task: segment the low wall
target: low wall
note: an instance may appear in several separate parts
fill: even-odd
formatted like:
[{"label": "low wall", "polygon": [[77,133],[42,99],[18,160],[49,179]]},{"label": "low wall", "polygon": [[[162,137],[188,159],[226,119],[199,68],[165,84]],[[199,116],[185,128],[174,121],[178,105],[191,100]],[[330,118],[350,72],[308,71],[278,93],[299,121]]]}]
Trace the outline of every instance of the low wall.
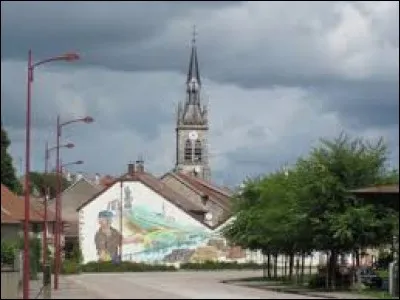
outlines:
[{"label": "low wall", "polygon": [[15,299],[19,298],[20,280],[20,274],[19,270],[16,270],[12,268],[2,268],[1,271],[1,299]]},{"label": "low wall", "polygon": [[1,299],[18,299],[20,295],[20,289],[22,281],[22,267],[21,269],[22,261],[22,252],[19,252],[15,258],[14,265],[6,266],[1,266]]}]

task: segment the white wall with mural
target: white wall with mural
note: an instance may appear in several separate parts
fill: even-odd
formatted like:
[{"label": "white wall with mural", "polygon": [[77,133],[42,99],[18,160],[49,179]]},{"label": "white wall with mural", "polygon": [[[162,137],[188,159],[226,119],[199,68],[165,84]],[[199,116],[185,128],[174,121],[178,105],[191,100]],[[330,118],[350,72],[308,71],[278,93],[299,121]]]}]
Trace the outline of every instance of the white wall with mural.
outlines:
[{"label": "white wall with mural", "polygon": [[[118,259],[122,255],[122,260],[165,263],[170,262],[177,262],[219,260],[230,255],[225,242],[218,233],[213,231],[140,182],[128,182],[117,183],[84,207],[79,212],[80,225],[79,230],[79,239],[85,264],[90,261]],[[120,247],[122,243],[122,254]]]}]

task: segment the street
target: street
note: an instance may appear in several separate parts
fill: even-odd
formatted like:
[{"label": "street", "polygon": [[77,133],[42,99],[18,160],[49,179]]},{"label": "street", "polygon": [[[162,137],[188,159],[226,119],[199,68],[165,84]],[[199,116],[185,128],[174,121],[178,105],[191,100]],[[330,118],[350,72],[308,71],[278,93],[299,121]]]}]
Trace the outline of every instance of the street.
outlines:
[{"label": "street", "polygon": [[[296,295],[272,292],[250,288],[242,287],[221,283],[221,280],[239,278],[261,276],[261,271],[198,271],[196,272],[166,272],[132,273],[119,273],[87,274],[76,275],[65,277],[68,282],[68,287],[59,297],[79,298],[79,296],[88,298],[93,297],[105,299],[213,299],[211,298],[223,299],[319,299],[317,298]],[[68,291],[73,287],[75,291],[74,295],[68,295]],[[55,298],[59,298],[55,294]]]}]

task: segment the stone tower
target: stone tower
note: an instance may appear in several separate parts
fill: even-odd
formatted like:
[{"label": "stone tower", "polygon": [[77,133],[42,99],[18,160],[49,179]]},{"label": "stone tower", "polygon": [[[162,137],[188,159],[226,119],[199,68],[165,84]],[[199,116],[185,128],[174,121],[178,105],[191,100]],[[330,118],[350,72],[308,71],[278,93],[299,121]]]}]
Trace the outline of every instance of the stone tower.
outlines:
[{"label": "stone tower", "polygon": [[207,106],[201,103],[201,83],[195,36],[194,31],[192,42],[191,52],[189,66],[186,83],[186,99],[183,103],[179,101],[177,112],[176,139],[176,161],[175,170],[194,175],[206,180],[210,180],[211,173],[209,165],[208,148],[208,133],[209,127]]}]

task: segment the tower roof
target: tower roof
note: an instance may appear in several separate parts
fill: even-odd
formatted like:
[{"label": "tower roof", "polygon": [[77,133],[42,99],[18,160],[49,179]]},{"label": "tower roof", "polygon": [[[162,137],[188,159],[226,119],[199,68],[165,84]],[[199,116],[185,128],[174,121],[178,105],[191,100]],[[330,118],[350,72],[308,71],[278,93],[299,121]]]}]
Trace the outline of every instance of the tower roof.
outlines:
[{"label": "tower roof", "polygon": [[197,80],[197,82],[199,85],[201,84],[199,68],[198,60],[197,55],[196,38],[196,34],[197,36],[195,25],[193,29],[192,46],[189,67],[187,78],[187,84],[189,84],[193,78]]}]

